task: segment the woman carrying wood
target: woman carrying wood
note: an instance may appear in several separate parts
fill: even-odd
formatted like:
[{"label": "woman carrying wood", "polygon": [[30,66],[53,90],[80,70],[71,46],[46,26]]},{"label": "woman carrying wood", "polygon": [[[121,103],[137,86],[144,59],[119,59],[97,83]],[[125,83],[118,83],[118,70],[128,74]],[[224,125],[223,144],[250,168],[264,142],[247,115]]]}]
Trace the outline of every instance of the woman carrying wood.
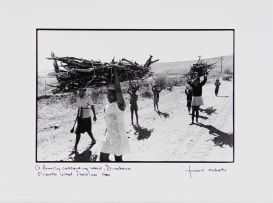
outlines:
[{"label": "woman carrying wood", "polygon": [[114,154],[116,162],[122,162],[123,160],[122,156],[130,151],[129,143],[125,128],[124,113],[126,105],[123,97],[117,72],[116,68],[114,66],[114,84],[110,84],[108,87],[108,92],[107,97],[109,102],[105,108],[106,130],[106,134],[102,146],[100,156],[100,161],[105,162],[109,162],[109,155]]}]

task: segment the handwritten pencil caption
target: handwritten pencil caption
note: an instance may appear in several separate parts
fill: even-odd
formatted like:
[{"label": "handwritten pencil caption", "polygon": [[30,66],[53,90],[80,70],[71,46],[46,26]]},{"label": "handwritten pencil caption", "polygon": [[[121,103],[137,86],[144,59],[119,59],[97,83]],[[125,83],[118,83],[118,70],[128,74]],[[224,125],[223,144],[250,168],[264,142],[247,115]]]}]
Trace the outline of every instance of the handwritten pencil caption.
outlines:
[{"label": "handwritten pencil caption", "polygon": [[129,167],[119,166],[111,166],[107,164],[96,166],[49,166],[44,164],[42,165],[35,165],[35,172],[36,170],[38,176],[65,176],[69,177],[82,176],[94,176],[92,177],[101,176],[111,176],[113,173],[118,172],[130,171],[133,170]]}]

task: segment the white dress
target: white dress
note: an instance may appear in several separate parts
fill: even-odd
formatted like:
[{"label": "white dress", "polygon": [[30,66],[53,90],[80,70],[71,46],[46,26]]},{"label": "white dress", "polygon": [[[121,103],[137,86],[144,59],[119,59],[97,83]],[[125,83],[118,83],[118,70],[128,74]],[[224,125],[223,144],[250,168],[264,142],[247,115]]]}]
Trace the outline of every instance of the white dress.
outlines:
[{"label": "white dress", "polygon": [[129,152],[130,150],[129,142],[126,133],[124,118],[124,111],[121,111],[118,106],[117,102],[112,102],[114,103],[109,103],[105,108],[105,114],[106,124],[107,130],[106,135],[103,141],[101,152],[105,153],[114,154],[118,156],[122,155]]}]

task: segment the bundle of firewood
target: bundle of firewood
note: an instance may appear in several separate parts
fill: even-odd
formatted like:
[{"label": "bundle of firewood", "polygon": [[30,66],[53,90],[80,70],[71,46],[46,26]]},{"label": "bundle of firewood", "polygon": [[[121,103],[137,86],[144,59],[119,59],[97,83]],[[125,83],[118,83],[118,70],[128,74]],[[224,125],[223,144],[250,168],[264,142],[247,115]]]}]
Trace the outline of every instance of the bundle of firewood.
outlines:
[{"label": "bundle of firewood", "polygon": [[54,71],[56,72],[50,74],[56,76],[58,83],[54,85],[48,85],[54,87],[53,92],[54,93],[69,92],[77,90],[84,87],[85,88],[103,86],[105,86],[113,82],[113,68],[116,68],[119,78],[121,82],[142,79],[147,75],[152,74],[150,66],[153,63],[157,62],[159,59],[152,61],[152,57],[151,55],[144,65],[140,65],[136,62],[131,61],[124,58],[118,61],[113,60],[109,63],[100,61],[81,59],[73,57],[56,57],[52,51],[51,58],[46,58],[53,61]]},{"label": "bundle of firewood", "polygon": [[199,61],[191,66],[189,72],[184,75],[184,77],[187,77],[189,79],[194,79],[196,77],[200,77],[206,75],[208,75],[210,71],[214,68],[217,62],[213,63],[209,63],[202,61],[199,58]]}]

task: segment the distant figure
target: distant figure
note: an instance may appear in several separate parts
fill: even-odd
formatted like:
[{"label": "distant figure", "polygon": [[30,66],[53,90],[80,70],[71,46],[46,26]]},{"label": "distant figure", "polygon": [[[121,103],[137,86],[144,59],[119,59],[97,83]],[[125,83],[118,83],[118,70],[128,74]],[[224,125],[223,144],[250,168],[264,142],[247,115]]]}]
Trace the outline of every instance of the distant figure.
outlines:
[{"label": "distant figure", "polygon": [[191,81],[188,81],[188,83],[192,88],[193,92],[192,109],[192,121],[191,125],[194,124],[194,119],[195,113],[196,111],[196,121],[198,124],[199,111],[199,107],[205,103],[203,103],[202,94],[202,86],[206,83],[207,79],[207,77],[208,76],[204,75],[204,79],[201,83],[200,81],[200,77],[197,76],[196,78]]},{"label": "distant figure", "polygon": [[83,133],[87,132],[90,137],[92,142],[91,142],[90,146],[92,146],[97,143],[92,133],[92,124],[90,108],[90,106],[93,112],[93,120],[95,121],[97,120],[95,110],[92,99],[88,96],[86,94],[86,89],[82,88],[84,89],[80,89],[79,92],[78,96],[76,98],[76,105],[78,108],[77,125],[76,132],[75,130],[76,136],[75,145],[73,151],[73,152],[77,152],[77,147],[81,137],[81,133]]},{"label": "distant figure", "polygon": [[[158,105],[159,101],[159,93],[163,90],[155,85],[153,85],[152,89],[154,96],[154,110],[157,111],[159,111]],[[156,109],[157,107],[157,110]]]},{"label": "distant figure", "polygon": [[130,96],[130,103],[131,107],[130,105],[131,115],[131,121],[132,125],[134,124],[133,121],[133,115],[135,111],[136,120],[138,126],[139,125],[138,118],[138,104],[137,106],[138,94],[137,96],[136,92],[138,88],[135,86],[133,87],[128,89],[128,91],[127,91]]},{"label": "distant figure", "polygon": [[187,96],[187,106],[189,114],[190,114],[191,109],[192,97],[193,92],[191,86],[187,85],[186,86],[185,93]]},{"label": "distant figure", "polygon": [[126,133],[124,117],[124,113],[126,105],[123,97],[117,72],[116,68],[114,68],[114,84],[110,84],[108,88],[108,92],[107,97],[109,103],[105,107],[106,131],[105,138],[104,138],[100,154],[100,161],[105,162],[109,162],[109,155],[114,154],[116,162],[123,162],[122,156],[130,151],[129,141]]},{"label": "distant figure", "polygon": [[219,86],[222,84],[218,81],[220,80],[218,78],[215,83],[215,95],[218,96],[219,88]]}]

